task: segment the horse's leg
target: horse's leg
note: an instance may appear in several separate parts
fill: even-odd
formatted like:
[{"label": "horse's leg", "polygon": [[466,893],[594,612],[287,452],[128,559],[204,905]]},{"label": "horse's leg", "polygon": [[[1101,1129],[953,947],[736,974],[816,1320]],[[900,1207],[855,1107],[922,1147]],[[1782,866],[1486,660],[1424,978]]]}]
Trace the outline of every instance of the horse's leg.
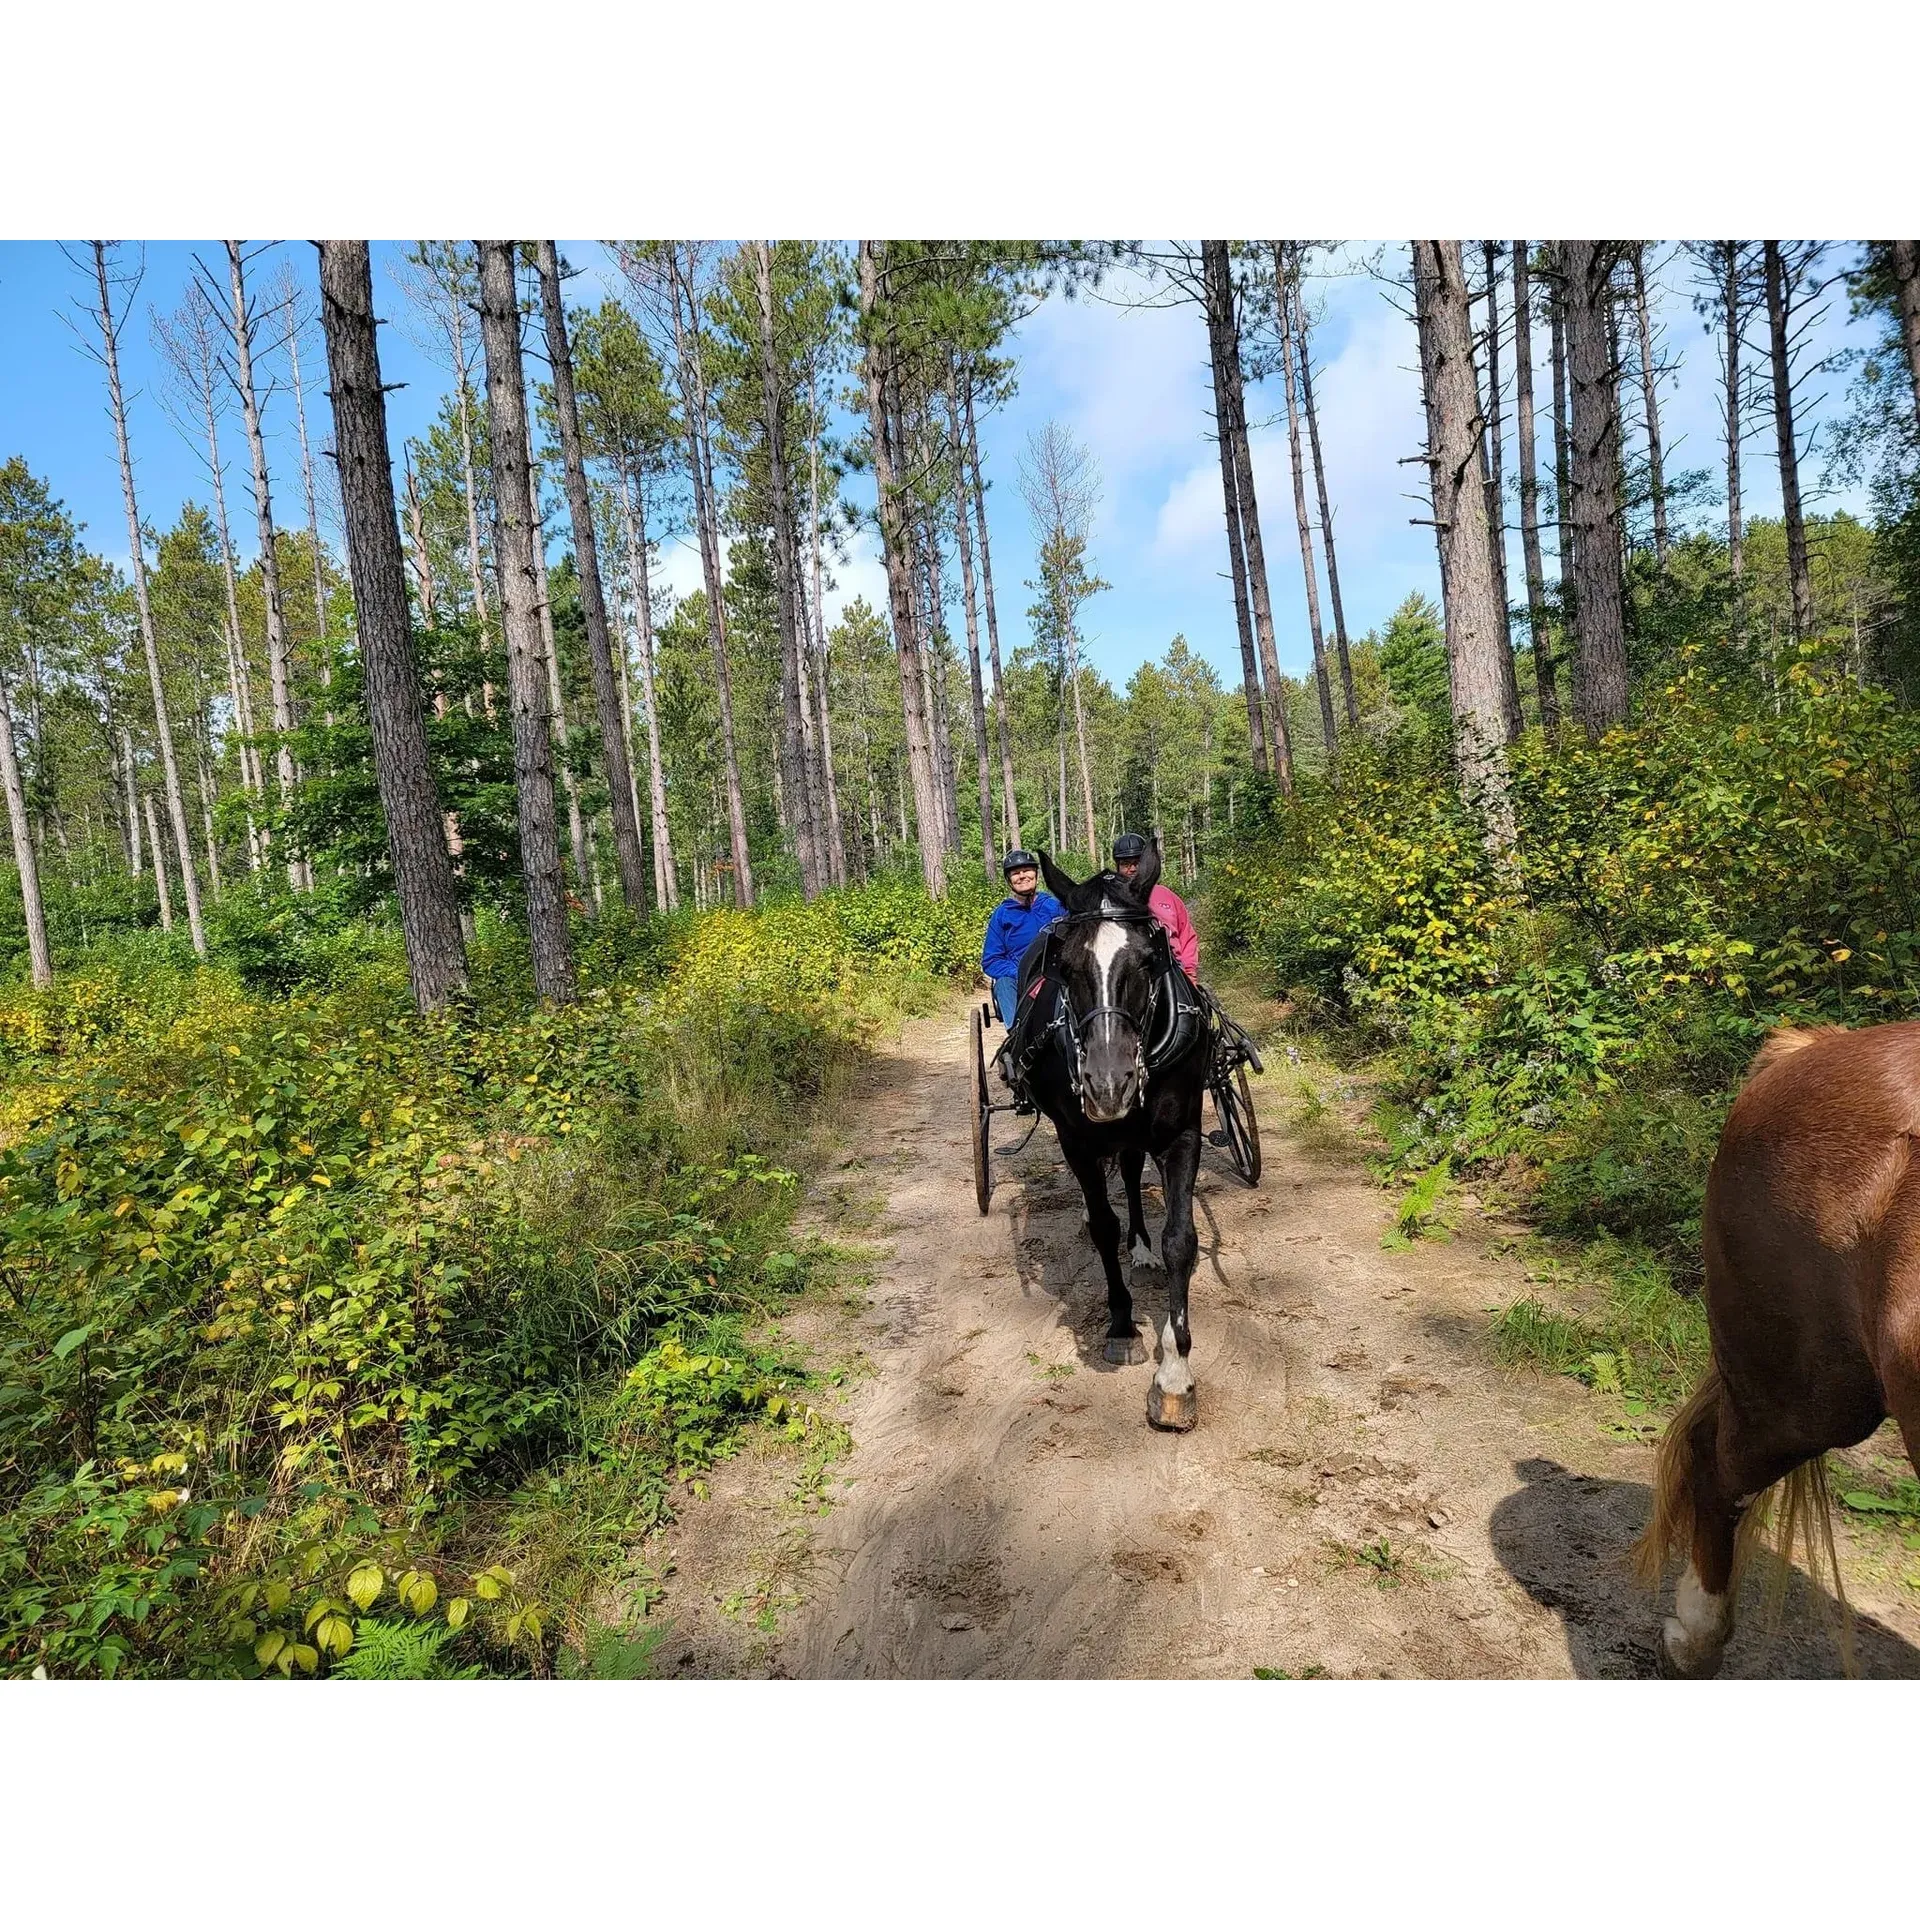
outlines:
[{"label": "horse's leg", "polygon": [[1663,1622],[1660,1665],[1671,1678],[1710,1678],[1719,1671],[1733,1630],[1733,1583],[1739,1526],[1756,1496],[1826,1449],[1799,1445],[1784,1451],[1777,1436],[1747,1431],[1721,1387],[1696,1413],[1687,1435],[1685,1464],[1693,1516],[1688,1555],[1675,1589],[1673,1614]]},{"label": "horse's leg", "polygon": [[1110,1365],[1132,1365],[1145,1359],[1144,1347],[1134,1325],[1132,1296],[1124,1280],[1119,1259],[1120,1223],[1108,1198],[1106,1162],[1096,1153],[1066,1149],[1069,1164],[1082,1189],[1090,1234],[1101,1259],[1108,1287],[1109,1322],[1103,1355]]},{"label": "horse's leg", "polygon": [[1123,1151],[1120,1158],[1128,1208],[1128,1245],[1129,1265],[1135,1269],[1159,1269],[1162,1265],[1145,1222],[1141,1190],[1142,1174],[1146,1155],[1143,1147],[1132,1147]]},{"label": "horse's leg", "polygon": [[1148,1421],[1154,1428],[1170,1431],[1188,1431],[1197,1423],[1197,1391],[1190,1363],[1189,1286],[1197,1257],[1197,1237],[1193,1223],[1192,1202],[1199,1155],[1198,1127],[1179,1135],[1161,1158],[1166,1214],[1160,1245],[1167,1275],[1168,1311],[1160,1342],[1160,1363],[1148,1392]]}]

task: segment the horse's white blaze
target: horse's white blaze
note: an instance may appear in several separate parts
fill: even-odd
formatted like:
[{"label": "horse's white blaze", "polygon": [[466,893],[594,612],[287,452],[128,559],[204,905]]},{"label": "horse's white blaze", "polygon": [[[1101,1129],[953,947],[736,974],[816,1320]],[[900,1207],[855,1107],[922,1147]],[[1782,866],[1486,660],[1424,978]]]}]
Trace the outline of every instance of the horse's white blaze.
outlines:
[{"label": "horse's white blaze", "polygon": [[1097,969],[1099,979],[1098,1002],[1111,1004],[1112,1000],[1112,971],[1119,958],[1128,948],[1128,938],[1120,924],[1104,920],[1094,933],[1089,951]]},{"label": "horse's white blaze", "polygon": [[1169,1313],[1162,1325],[1160,1344],[1161,1361],[1154,1380],[1164,1396],[1183,1396],[1192,1390],[1194,1382],[1189,1360],[1178,1352],[1172,1317]]}]

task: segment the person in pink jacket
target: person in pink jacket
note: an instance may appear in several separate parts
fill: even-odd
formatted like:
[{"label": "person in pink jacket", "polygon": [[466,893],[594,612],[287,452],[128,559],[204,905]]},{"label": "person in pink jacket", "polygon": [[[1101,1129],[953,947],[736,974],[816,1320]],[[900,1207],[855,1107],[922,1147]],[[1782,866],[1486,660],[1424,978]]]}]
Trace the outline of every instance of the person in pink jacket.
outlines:
[{"label": "person in pink jacket", "polygon": [[[1181,899],[1164,885],[1155,884],[1148,904],[1155,918],[1166,927],[1176,960],[1190,980],[1197,981],[1199,958],[1198,938],[1189,913]],[[1147,849],[1146,839],[1138,833],[1128,832],[1120,835],[1111,846],[1114,869],[1121,877],[1132,879]]]}]

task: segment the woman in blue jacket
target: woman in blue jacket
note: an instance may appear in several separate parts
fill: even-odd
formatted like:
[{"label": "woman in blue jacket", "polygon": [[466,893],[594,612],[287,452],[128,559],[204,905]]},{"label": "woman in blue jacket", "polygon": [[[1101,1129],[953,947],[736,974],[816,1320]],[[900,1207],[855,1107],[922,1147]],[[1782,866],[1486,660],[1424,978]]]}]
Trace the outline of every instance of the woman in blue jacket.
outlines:
[{"label": "woman in blue jacket", "polygon": [[981,965],[990,981],[1002,1024],[1010,1028],[1013,1023],[1015,986],[1020,963],[1029,946],[1048,924],[1064,915],[1064,908],[1052,895],[1040,889],[1037,857],[1024,849],[1014,849],[1002,861],[1010,895],[998,903],[987,923]]}]

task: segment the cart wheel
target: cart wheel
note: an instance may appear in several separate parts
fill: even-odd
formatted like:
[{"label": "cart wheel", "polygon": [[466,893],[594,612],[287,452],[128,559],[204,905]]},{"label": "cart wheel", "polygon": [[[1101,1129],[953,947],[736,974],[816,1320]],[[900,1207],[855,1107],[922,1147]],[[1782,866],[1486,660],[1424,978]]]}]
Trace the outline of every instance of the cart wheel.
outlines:
[{"label": "cart wheel", "polygon": [[975,1191],[979,1211],[983,1216],[989,1212],[993,1184],[991,1158],[989,1151],[990,1101],[983,1042],[983,1018],[981,1010],[975,1007],[970,1018],[972,1089],[973,1096],[971,1133]]},{"label": "cart wheel", "polygon": [[1244,1064],[1237,1064],[1230,1073],[1223,1073],[1211,1087],[1220,1128],[1215,1140],[1223,1147],[1240,1178],[1250,1187],[1258,1186],[1262,1165],[1258,1125]]}]

